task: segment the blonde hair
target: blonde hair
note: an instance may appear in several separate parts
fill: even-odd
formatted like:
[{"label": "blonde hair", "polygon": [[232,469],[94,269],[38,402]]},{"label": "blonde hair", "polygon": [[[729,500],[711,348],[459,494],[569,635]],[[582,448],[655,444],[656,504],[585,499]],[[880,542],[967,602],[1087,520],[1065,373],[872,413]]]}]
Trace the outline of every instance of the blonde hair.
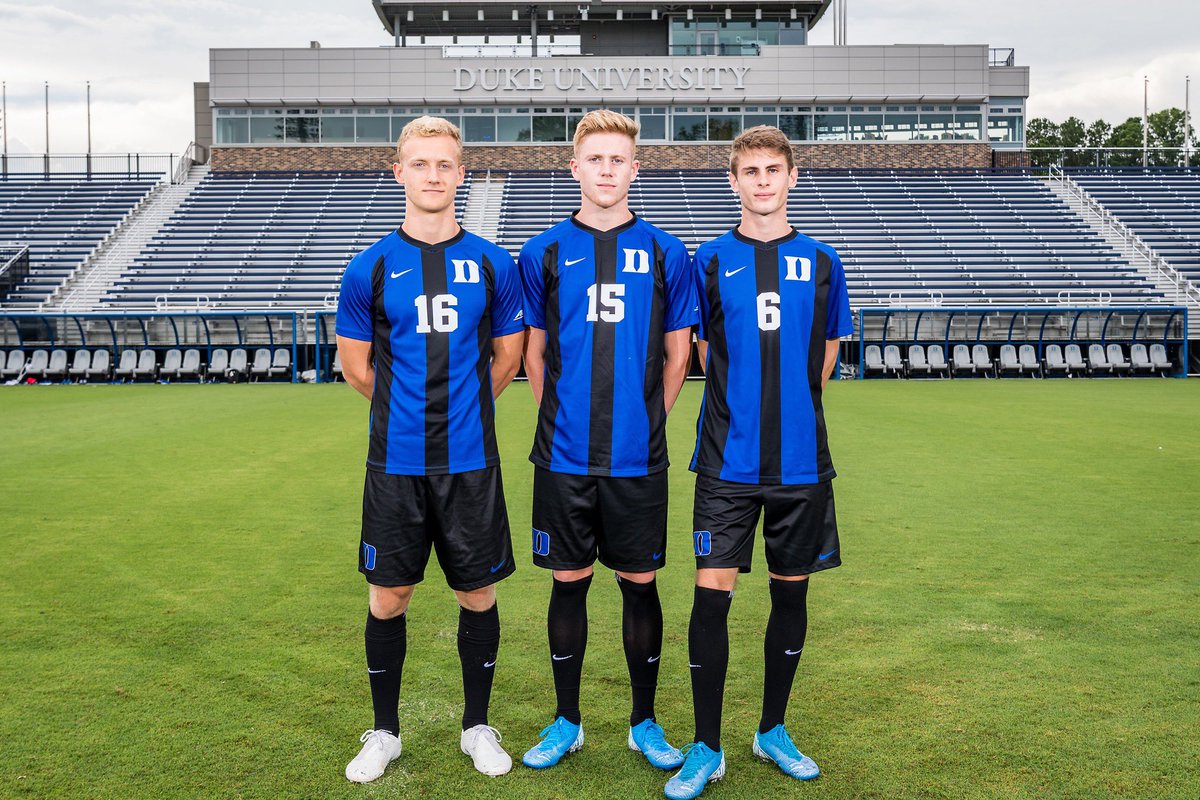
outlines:
[{"label": "blonde hair", "polygon": [[640,130],[639,124],[634,120],[620,113],[606,109],[598,109],[589,112],[580,120],[576,127],[573,139],[573,145],[577,155],[581,143],[586,136],[598,133],[616,133],[626,135],[636,144],[636,138]]},{"label": "blonde hair", "polygon": [[789,173],[795,166],[794,155],[792,147],[786,135],[778,128],[766,125],[759,125],[746,130],[736,137],[732,144],[730,154],[729,169],[730,173],[736,173],[739,155],[752,150],[764,150],[784,155]]},{"label": "blonde hair", "polygon": [[413,137],[425,137],[448,136],[453,140],[456,146],[459,161],[461,164],[463,151],[461,133],[458,127],[444,118],[425,115],[413,120],[404,126],[397,142],[396,157],[397,161],[401,161],[401,153],[404,143]]}]

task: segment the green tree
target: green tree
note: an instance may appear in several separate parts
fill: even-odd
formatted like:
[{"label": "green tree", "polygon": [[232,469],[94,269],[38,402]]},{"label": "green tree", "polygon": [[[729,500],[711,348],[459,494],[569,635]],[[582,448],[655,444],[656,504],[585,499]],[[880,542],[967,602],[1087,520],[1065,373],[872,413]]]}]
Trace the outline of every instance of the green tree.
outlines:
[{"label": "green tree", "polygon": [[1034,167],[1044,167],[1053,164],[1060,164],[1062,160],[1062,150],[1054,149],[1049,150],[1040,148],[1061,148],[1061,137],[1060,126],[1046,118],[1035,118],[1028,121],[1026,129],[1026,146],[1030,149],[1031,162]]},{"label": "green tree", "polygon": [[1109,148],[1132,148],[1123,150],[1115,150],[1107,154],[1107,163],[1114,166],[1131,166],[1140,165],[1142,157],[1140,150],[1143,145],[1143,131],[1142,122],[1139,117],[1131,117],[1114,128],[1105,146]]},{"label": "green tree", "polygon": [[1076,167],[1089,165],[1092,160],[1086,152],[1081,149],[1086,145],[1087,129],[1083,121],[1076,117],[1071,116],[1059,126],[1059,138],[1064,149],[1062,165]]}]

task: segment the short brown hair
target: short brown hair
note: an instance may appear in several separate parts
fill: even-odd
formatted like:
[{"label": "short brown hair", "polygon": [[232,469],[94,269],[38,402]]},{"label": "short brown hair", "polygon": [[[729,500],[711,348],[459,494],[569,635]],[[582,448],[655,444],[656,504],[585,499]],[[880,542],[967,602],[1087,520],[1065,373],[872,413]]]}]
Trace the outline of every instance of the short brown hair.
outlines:
[{"label": "short brown hair", "polygon": [[455,142],[458,153],[458,159],[461,164],[463,155],[462,138],[459,128],[449,121],[443,118],[425,115],[413,120],[405,125],[397,141],[396,160],[401,161],[401,149],[406,141],[415,137],[425,137],[448,136]]},{"label": "short brown hair", "polygon": [[759,125],[746,130],[736,137],[731,146],[729,168],[730,173],[736,173],[738,158],[740,154],[753,150],[765,150],[783,155],[785,159],[789,173],[795,166],[794,154],[790,142],[785,134],[779,129],[773,126],[765,125]]},{"label": "short brown hair", "polygon": [[597,109],[587,113],[577,124],[573,139],[573,145],[577,154],[582,141],[586,136],[597,133],[619,133],[627,136],[636,143],[636,138],[640,130],[639,124],[634,120],[620,113],[606,109]]}]

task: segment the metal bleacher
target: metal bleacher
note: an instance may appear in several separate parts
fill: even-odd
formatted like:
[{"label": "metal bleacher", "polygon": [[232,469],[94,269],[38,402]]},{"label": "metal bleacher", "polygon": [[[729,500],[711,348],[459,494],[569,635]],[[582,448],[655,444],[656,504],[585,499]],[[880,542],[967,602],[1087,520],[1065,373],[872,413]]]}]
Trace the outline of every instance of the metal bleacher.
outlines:
[{"label": "metal bleacher", "polygon": [[5,308],[35,308],[54,291],[147,195],[163,176],[155,173],[122,174],[8,173],[0,181],[0,241],[29,245],[29,274],[14,290],[4,303]]},{"label": "metal bleacher", "polygon": [[1200,171],[1159,171],[1151,172],[1121,170],[1108,172],[1081,171],[1069,173],[1076,183],[1123,222],[1147,244],[1193,283],[1200,283]]},{"label": "metal bleacher", "polygon": [[[393,229],[403,217],[404,193],[389,172],[291,173],[247,173],[213,172],[203,180],[116,281],[101,302],[105,308],[139,308],[160,306],[218,308],[312,309],[330,305],[335,300],[343,270],[351,257]],[[470,184],[470,177],[457,192],[456,202],[461,216]]]},{"label": "metal bleacher", "polygon": [[[1086,299],[1126,303],[1159,302],[1162,294],[1048,190],[1040,180],[1019,172],[802,172],[789,200],[789,218],[801,231],[836,247],[845,263],[851,298],[856,306],[896,303],[1012,304],[1077,302]],[[740,213],[724,172],[645,171],[641,174],[631,190],[631,207],[650,221],[683,239],[690,249],[734,226]],[[578,204],[578,184],[566,173],[512,173],[506,180],[498,243],[515,253],[527,239],[569,214]]]}]

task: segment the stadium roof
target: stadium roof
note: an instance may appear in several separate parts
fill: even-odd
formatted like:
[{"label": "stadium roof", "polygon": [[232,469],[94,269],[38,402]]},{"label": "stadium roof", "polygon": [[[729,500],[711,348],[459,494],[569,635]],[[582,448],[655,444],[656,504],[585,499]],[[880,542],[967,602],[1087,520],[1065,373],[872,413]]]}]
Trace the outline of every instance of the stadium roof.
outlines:
[{"label": "stadium roof", "polygon": [[760,2],[756,0],[730,0],[712,3],[657,3],[644,0],[585,0],[566,2],[559,0],[535,4],[496,0],[371,0],[376,12],[390,35],[526,35],[531,32],[532,12],[536,12],[538,34],[578,34],[581,22],[658,19],[669,14],[684,15],[690,10],[697,14],[725,14],[727,10],[745,12],[758,9],[765,16],[807,19],[810,29],[822,16],[833,0],[796,0],[792,2]]}]

